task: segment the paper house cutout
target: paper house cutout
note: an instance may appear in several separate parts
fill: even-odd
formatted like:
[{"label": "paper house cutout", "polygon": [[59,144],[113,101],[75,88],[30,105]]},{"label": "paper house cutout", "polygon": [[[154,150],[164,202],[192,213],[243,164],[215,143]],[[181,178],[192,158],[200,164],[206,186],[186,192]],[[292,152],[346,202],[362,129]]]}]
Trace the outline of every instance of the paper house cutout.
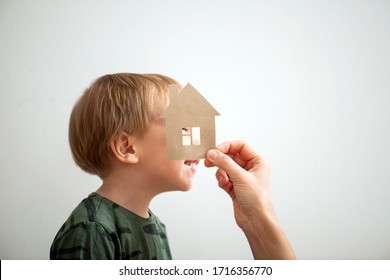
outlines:
[{"label": "paper house cutout", "polygon": [[170,103],[164,114],[166,121],[167,158],[171,160],[188,160],[205,158],[205,155],[208,150],[215,147],[216,143],[215,116],[220,115],[212,105],[193,87],[188,83],[180,93],[178,85],[170,85],[169,90]]}]

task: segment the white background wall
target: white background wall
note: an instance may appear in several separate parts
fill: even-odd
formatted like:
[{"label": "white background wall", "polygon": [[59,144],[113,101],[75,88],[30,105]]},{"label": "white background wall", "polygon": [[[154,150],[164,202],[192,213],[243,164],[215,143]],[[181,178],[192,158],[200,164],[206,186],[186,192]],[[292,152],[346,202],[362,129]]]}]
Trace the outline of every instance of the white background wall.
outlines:
[{"label": "white background wall", "polygon": [[[0,243],[0,259],[47,259],[51,242],[59,228],[79,201],[99,186],[100,180],[80,171],[72,161],[67,140],[68,118],[74,102],[92,80],[103,74],[116,72],[163,73],[183,83],[191,82],[222,114],[217,121],[217,142],[243,138],[271,162],[274,203],[279,219],[289,237],[298,257],[302,259],[390,259],[390,0],[284,1],[173,1],[106,1],[0,0]],[[156,198],[151,207],[167,225],[174,259],[250,259],[251,254],[243,234],[235,225],[230,201],[214,180],[214,170],[205,169],[202,164],[195,180],[193,190],[187,193],[166,193]]]}]

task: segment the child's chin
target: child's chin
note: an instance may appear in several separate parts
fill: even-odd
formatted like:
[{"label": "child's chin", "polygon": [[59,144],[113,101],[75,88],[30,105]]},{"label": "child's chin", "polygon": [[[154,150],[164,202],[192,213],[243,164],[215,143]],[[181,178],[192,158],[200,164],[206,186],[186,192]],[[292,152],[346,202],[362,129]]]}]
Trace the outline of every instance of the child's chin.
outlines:
[{"label": "child's chin", "polygon": [[180,191],[187,192],[191,190],[192,188],[192,182],[185,184],[180,187]]}]

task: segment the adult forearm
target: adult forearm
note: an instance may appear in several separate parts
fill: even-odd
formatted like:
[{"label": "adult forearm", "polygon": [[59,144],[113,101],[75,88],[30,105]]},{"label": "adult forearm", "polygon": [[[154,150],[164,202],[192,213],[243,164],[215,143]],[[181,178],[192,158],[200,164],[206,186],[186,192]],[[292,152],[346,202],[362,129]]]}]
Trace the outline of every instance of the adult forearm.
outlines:
[{"label": "adult forearm", "polygon": [[257,217],[247,222],[242,229],[246,236],[252,251],[254,259],[273,259],[271,260],[283,259],[287,260],[296,259],[294,252],[282,228],[273,215],[268,215],[262,214]]}]

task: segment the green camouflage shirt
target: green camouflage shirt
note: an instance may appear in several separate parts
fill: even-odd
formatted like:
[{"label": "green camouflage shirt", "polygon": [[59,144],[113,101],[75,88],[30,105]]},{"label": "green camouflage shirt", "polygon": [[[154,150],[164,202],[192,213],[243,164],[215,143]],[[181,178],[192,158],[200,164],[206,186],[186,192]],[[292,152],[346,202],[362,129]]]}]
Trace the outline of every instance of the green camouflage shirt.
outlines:
[{"label": "green camouflage shirt", "polygon": [[56,235],[51,247],[50,254],[50,259],[171,259],[171,255],[166,233],[165,225],[149,210],[150,217],[145,219],[137,215],[101,196],[95,193],[92,193],[78,205]]}]

